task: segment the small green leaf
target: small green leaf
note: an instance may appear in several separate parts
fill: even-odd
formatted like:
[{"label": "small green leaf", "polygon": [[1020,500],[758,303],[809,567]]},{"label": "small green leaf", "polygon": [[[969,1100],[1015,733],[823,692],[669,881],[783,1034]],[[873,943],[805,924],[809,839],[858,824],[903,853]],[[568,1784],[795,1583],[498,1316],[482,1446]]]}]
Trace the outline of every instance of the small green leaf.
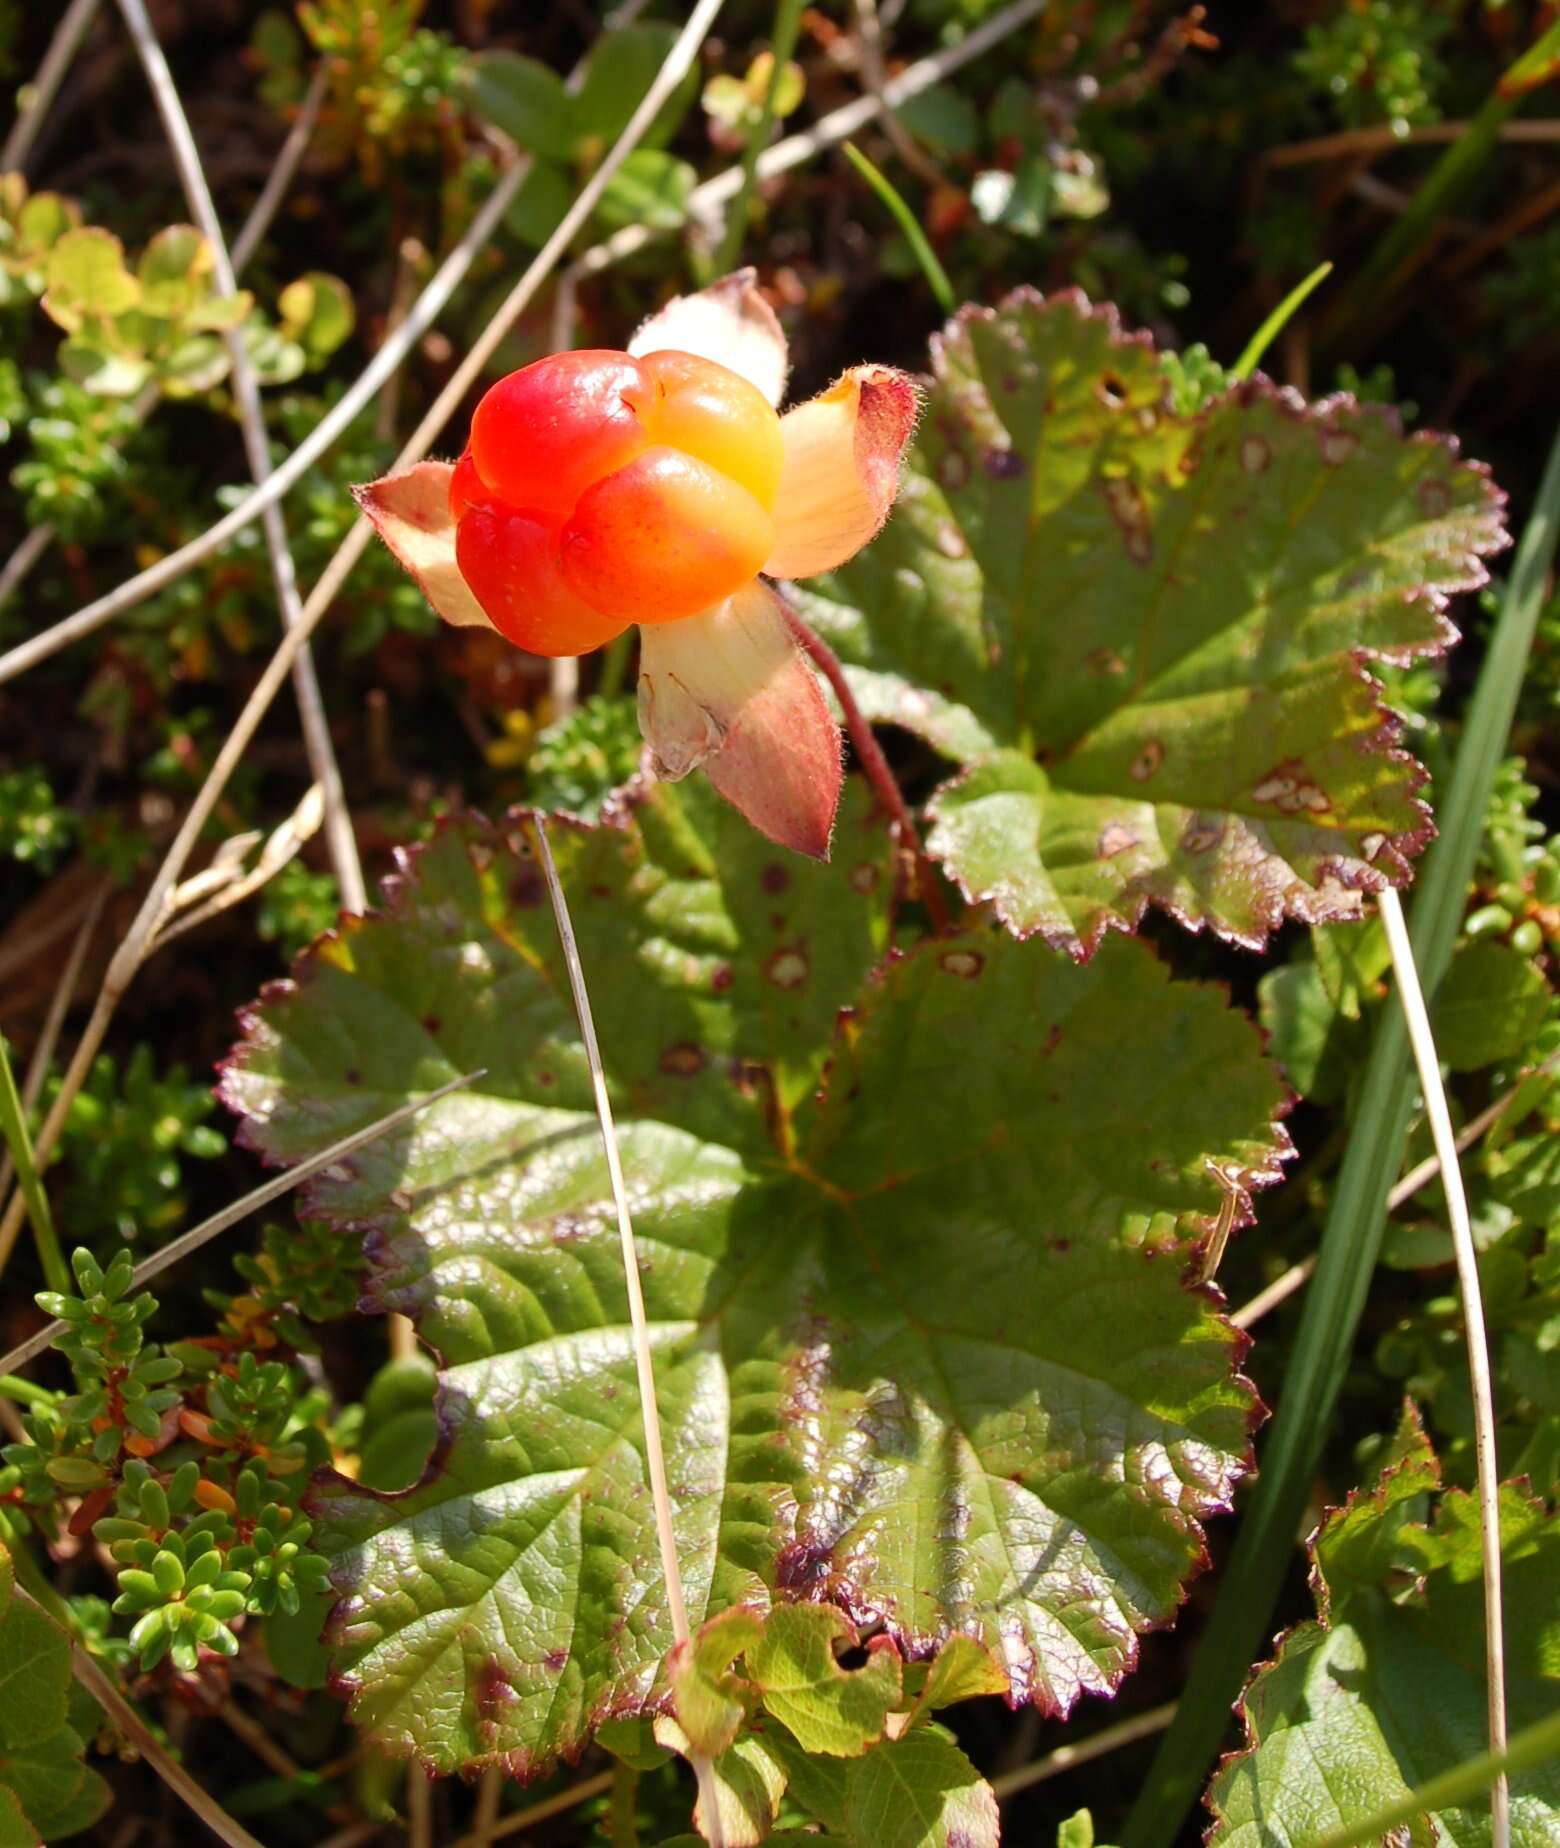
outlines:
[{"label": "small green leaf", "polygon": [[511,231],[527,245],[537,248],[544,244],[562,221],[573,201],[575,190],[566,171],[549,161],[536,159],[505,214],[505,222]]},{"label": "small green leaf", "polygon": [[595,1742],[623,1763],[642,1773],[658,1769],[673,1756],[672,1751],[655,1743],[651,1720],[647,1715],[630,1719],[610,1720],[603,1723],[595,1731]]},{"label": "small green leaf", "polygon": [[845,1818],[850,1840],[862,1848],[974,1848],[996,1848],[1000,1840],[1000,1821],[995,1795],[950,1735],[938,1725],[915,1728],[896,1741],[883,1743],[849,1766],[845,1800]]},{"label": "small green leaf", "polygon": [[89,319],[112,318],[136,305],[141,290],[125,265],[123,245],[109,232],[93,226],[69,230],[54,246],[49,257],[44,310],[68,333],[77,332]]},{"label": "small green leaf", "polygon": [[598,206],[598,217],[609,229],[639,223],[655,230],[673,230],[682,224],[699,175],[689,163],[660,150],[642,148],[632,151],[609,182]]},{"label": "small green leaf", "polygon": [[355,307],[351,293],[341,280],[325,272],[312,271],[290,284],[277,299],[283,333],[303,347],[313,365],[323,364],[349,336],[355,324]]},{"label": "small green leaf", "polygon": [[974,105],[961,90],[950,84],[935,84],[899,104],[895,112],[903,126],[915,137],[949,154],[964,156],[975,153],[980,137],[980,117]]},{"label": "small green leaf", "polygon": [[930,1665],[924,1669],[924,1679],[917,1693],[910,1717],[912,1725],[933,1711],[962,1701],[983,1696],[1005,1694],[1008,1690],[1007,1678],[988,1652],[973,1637],[957,1635],[948,1639]]},{"label": "small green leaf", "polygon": [[1542,974],[1532,961],[1502,942],[1486,939],[1460,945],[1435,996],[1433,1010],[1434,1035],[1439,1056],[1453,1071],[1471,1071],[1527,1053],[1549,1010],[1550,993]]},{"label": "small green leaf", "polygon": [[764,1708],[782,1722],[807,1752],[842,1757],[857,1757],[883,1736],[889,1714],[901,1699],[901,1661],[890,1639],[874,1639],[865,1665],[849,1671],[840,1666],[835,1650],[856,1645],[856,1631],[840,1611],[831,1606],[803,1604],[773,1610],[759,1638],[747,1647],[746,1670],[761,1691]]},{"label": "small green leaf", "polygon": [[510,51],[499,50],[482,53],[470,62],[469,92],[473,110],[507,134],[522,151],[563,163],[572,161],[580,132],[573,103],[561,79],[548,67],[535,60]]},{"label": "small green leaf", "polygon": [[[677,38],[676,29],[668,24],[641,22],[597,36],[589,56],[575,106],[575,118],[580,134],[595,142],[597,157],[618,138],[664,64]],[[663,105],[640,143],[641,148],[659,149],[673,137],[699,86],[695,63]]]},{"label": "small green leaf", "polygon": [[85,336],[76,336],[64,342],[58,352],[62,372],[96,396],[111,398],[128,398],[137,395],[151,379],[154,368],[140,356],[114,352]]},{"label": "small green leaf", "polygon": [[692,1640],[691,1649],[679,1645],[673,1656],[671,1677],[678,1721],[696,1750],[715,1758],[730,1747],[748,1713],[748,1703],[741,1697],[752,1690],[741,1678],[728,1672],[736,1658],[758,1641],[764,1630],[764,1620],[758,1611],[735,1605],[703,1624]]},{"label": "small green leaf", "polygon": [[[765,1841],[769,1836],[786,1789],[786,1765],[768,1736],[745,1734],[714,1760],[712,1770],[722,1834],[729,1848],[742,1848]],[[660,1744],[687,1757],[692,1749],[687,1736],[671,1716],[661,1716],[654,1721],[654,1736]],[[701,1797],[693,1815],[697,1830],[706,1840],[710,1837]]]}]

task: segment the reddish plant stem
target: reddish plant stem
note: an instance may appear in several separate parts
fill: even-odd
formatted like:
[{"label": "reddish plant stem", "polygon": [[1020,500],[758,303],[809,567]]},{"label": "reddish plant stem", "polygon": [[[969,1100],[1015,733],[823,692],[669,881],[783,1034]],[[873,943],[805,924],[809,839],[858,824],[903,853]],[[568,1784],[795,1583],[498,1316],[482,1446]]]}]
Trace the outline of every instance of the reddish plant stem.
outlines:
[{"label": "reddish plant stem", "polygon": [[886,810],[898,842],[913,855],[918,892],[938,934],[947,930],[950,922],[942,889],[892,771],[847,682],[841,663],[828,645],[782,597],[781,606],[796,641],[825,676],[839,703],[860,765],[882,807]]}]

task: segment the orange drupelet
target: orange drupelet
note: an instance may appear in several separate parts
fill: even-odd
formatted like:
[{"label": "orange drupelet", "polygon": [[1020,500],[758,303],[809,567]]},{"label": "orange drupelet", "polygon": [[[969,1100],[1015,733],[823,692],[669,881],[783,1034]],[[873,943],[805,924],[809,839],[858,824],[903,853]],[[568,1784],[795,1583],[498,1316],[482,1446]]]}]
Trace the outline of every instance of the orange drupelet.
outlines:
[{"label": "orange drupelet", "polygon": [[583,351],[556,355],[512,374],[490,389],[474,414],[470,442],[449,483],[459,569],[477,601],[502,634],[533,653],[564,656],[599,647],[632,622],[673,622],[714,607],[758,575],[774,544],[773,510],[783,458],[779,418],[757,388],[717,363],[670,350],[632,359],[620,353]]}]

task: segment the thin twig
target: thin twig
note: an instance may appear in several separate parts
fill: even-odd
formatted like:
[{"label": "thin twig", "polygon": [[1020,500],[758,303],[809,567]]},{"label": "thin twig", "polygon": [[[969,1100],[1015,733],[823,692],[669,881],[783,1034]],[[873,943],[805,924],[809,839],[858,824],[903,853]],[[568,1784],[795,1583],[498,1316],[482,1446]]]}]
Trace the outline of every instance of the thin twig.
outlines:
[{"label": "thin twig", "polygon": [[98,0],[74,0],[61,18],[34,79],[24,88],[20,111],[0,153],[0,171],[10,172],[24,169],[41,124],[68,67],[97,10]]},{"label": "thin twig", "polygon": [[53,524],[47,522],[31,528],[12,552],[0,574],[0,605],[4,604],[18,589],[53,541],[57,530]]},{"label": "thin twig", "polygon": [[860,68],[867,89],[880,103],[881,125],[890,142],[906,166],[929,186],[936,187],[943,183],[944,176],[934,161],[922,150],[893,107],[883,100],[887,85],[885,36],[876,0],[854,0]]},{"label": "thin twig", "polygon": [[[1295,1264],[1229,1316],[1236,1327],[1251,1327],[1306,1283],[1317,1267],[1314,1254]],[[1458,1135],[1455,1146],[1459,1155],[1467,1151],[1513,1108],[1524,1093],[1526,1080],[1560,1071],[1560,1050],[1520,1077],[1507,1092],[1472,1119]],[[1395,1212],[1441,1171],[1440,1155],[1431,1153],[1398,1181],[1386,1200],[1388,1214]]]},{"label": "thin twig", "polygon": [[1176,1712],[1177,1702],[1168,1702],[1104,1729],[1076,1743],[1061,1746],[1044,1757],[993,1779],[992,1788],[999,1803],[1023,1790],[1166,1728]]},{"label": "thin twig", "polygon": [[900,847],[911,855],[915,866],[918,891],[937,932],[945,931],[950,923],[941,886],[889,765],[850,688],[841,664],[828,645],[782,597],[781,606],[795,639],[823,673],[840,704],[860,766],[889,817]]},{"label": "thin twig", "polygon": [[479,1785],[473,1821],[472,1835],[483,1842],[489,1839],[498,1820],[506,1777],[502,1766],[492,1765],[483,1772]]},{"label": "thin twig", "polygon": [[230,252],[234,274],[241,273],[275,216],[312,138],[329,82],[329,65],[323,59],[316,68],[307,91],[254,207],[232,243]]},{"label": "thin twig", "polygon": [[[480,1069],[457,1077],[421,1097],[407,1103],[256,1188],[143,1260],[133,1271],[130,1287],[135,1290],[206,1242],[293,1189],[448,1096],[477,1082],[486,1072]],[[0,1358],[0,1377],[9,1375],[47,1349],[69,1324],[56,1318]]]},{"label": "thin twig", "polygon": [[414,1758],[407,1766],[406,1788],[407,1804],[407,1836],[409,1848],[433,1848],[432,1785],[429,1772]]},{"label": "thin twig", "polygon": [[297,1781],[304,1775],[299,1765],[272,1739],[263,1726],[242,1709],[230,1696],[219,1709],[220,1716],[229,1729],[275,1774],[290,1781]]},{"label": "thin twig", "polygon": [[[1357,128],[1268,149],[1260,158],[1259,165],[1278,168],[1311,163],[1340,156],[1394,151],[1408,146],[1452,143],[1461,139],[1471,126],[1470,121],[1462,120],[1425,125],[1401,135],[1388,125]],[[1505,123],[1498,134],[1502,141],[1518,143],[1548,143],[1560,140],[1560,121],[1529,121]]]},{"label": "thin twig", "polygon": [[[1441,1162],[1441,1174],[1462,1293],[1472,1399],[1482,1541],[1486,1642],[1489,1747],[1493,1755],[1506,1752],[1507,1732],[1501,1578],[1500,1492],[1491,1373],[1475,1245],[1453,1129],[1433,1034],[1397,890],[1388,885],[1377,895],[1378,910],[1384,925],[1434,1143]],[[1510,1848],[1509,1779],[1502,1771],[1492,1785],[1492,1848]]]},{"label": "thin twig", "polygon": [[[104,1710],[115,1730],[136,1748],[142,1758],[213,1834],[232,1848],[264,1848],[199,1785],[163,1745],[115,1685],[74,1637],[70,1637],[72,1674],[79,1684]],[[44,1608],[19,1582],[14,1588],[14,1595],[40,1609]]]},{"label": "thin twig", "polygon": [[[211,250],[215,285],[224,297],[236,293],[236,278],[196,144],[165,57],[142,0],[118,1],[157,107],[191,215]],[[358,915],[367,909],[366,887],[312,652],[306,645],[294,657],[292,672],[305,748],[313,780],[322,790],[325,810],[324,832],[343,908]],[[231,382],[252,479],[262,486],[270,472],[270,456],[257,373],[240,329],[224,335],[230,359]],[[279,612],[287,629],[297,627],[302,609],[296,570],[280,505],[271,505],[261,517]]]},{"label": "thin twig", "polygon": [[578,1806],[610,1789],[615,1775],[609,1770],[588,1778],[565,1790],[500,1820],[486,1833],[474,1831],[458,1839],[451,1848],[485,1848],[485,1844],[517,1834]]},{"label": "thin twig", "polygon": [[[692,1640],[677,1549],[669,1485],[665,1465],[652,1355],[638,1257],[613,1119],[588,993],[567,903],[550,848],[544,817],[537,813],[534,825],[554,916],[564,954],[573,1001],[587,1059],[619,1229],[634,1348],[647,1469],[674,1643],[687,1650]],[[707,1838],[715,1848],[723,1848],[723,1836],[711,1761],[705,1753],[689,1753],[699,1786]]]}]

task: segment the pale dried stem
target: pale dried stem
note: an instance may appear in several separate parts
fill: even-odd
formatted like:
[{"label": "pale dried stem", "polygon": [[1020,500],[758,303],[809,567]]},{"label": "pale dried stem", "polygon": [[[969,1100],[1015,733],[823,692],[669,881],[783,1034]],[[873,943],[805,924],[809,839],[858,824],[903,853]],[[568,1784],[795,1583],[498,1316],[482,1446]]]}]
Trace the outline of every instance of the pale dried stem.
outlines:
[{"label": "pale dried stem", "polygon": [[[418,238],[408,236],[403,238],[398,248],[390,301],[385,322],[386,333],[392,333],[404,321],[414,299],[417,273],[428,252]],[[398,421],[400,394],[404,373],[399,371],[388,382],[380,398],[375,420],[375,437],[387,444],[393,439]]]},{"label": "pale dried stem", "polygon": [[928,185],[935,187],[942,183],[943,175],[933,160],[925,154],[900,120],[893,106],[883,101],[887,80],[884,30],[875,0],[854,0],[862,77],[870,93],[879,101],[883,130],[904,164]]},{"label": "pale dried stem", "polygon": [[[327,84],[328,72],[325,65],[319,65],[298,116],[261,193],[233,242],[231,253],[234,276],[240,275],[268,230],[312,135]],[[58,528],[47,522],[30,530],[0,572],[0,607],[16,591],[56,538]],[[137,421],[145,420],[161,397],[155,384],[142,393],[133,406]]]},{"label": "pale dried stem", "polygon": [[52,543],[57,530],[53,524],[47,522],[30,529],[12,552],[0,574],[0,605],[4,604],[19,588]]},{"label": "pale dried stem", "polygon": [[316,68],[307,91],[260,194],[229,249],[234,273],[241,274],[279,209],[311,140],[328,86],[329,69],[323,60]]},{"label": "pale dried stem", "polygon": [[433,1848],[432,1785],[429,1773],[414,1759],[407,1766],[406,1797],[409,1848]]},{"label": "pale dried stem", "polygon": [[1028,1788],[1167,1728],[1175,1715],[1177,1703],[1169,1702],[1106,1728],[1074,1744],[1063,1745],[1044,1757],[993,1779],[992,1788],[999,1803]]},{"label": "pale dried stem", "polygon": [[[554,862],[543,817],[537,813],[533,823],[587,1060],[619,1229],[633,1341],[648,1477],[674,1644],[688,1649],[692,1641],[676,1541],[670,1490],[666,1472],[653,1363],[638,1257],[610,1102],[585,979],[567,903]],[[707,1838],[714,1848],[724,1847],[712,1762],[705,1753],[689,1753],[699,1786]]]},{"label": "pale dried stem", "polygon": [[272,1740],[266,1730],[230,1697],[219,1708],[220,1716],[228,1727],[262,1763],[279,1776],[293,1782],[302,1776],[301,1768],[285,1751]]},{"label": "pale dried stem", "polygon": [[0,172],[23,170],[41,124],[68,67],[95,14],[100,0],[73,0],[61,18],[34,79],[25,89],[19,113],[0,153]]},{"label": "pale dried stem", "polygon": [[[118,0],[154,98],[192,218],[212,250],[214,282],[224,297],[236,292],[236,278],[196,144],[171,73],[142,0]],[[344,788],[311,650],[305,645],[294,658],[292,674],[310,773],[322,792],[325,810],[324,832],[343,908],[359,915],[367,908],[367,894]],[[270,456],[258,379],[240,329],[226,333],[232,387],[252,479],[262,486],[270,472]],[[280,506],[272,504],[261,516],[278,608],[286,628],[297,628],[302,608],[296,570]]]},{"label": "pale dried stem", "polygon": [[[1377,906],[1384,925],[1440,1170],[1462,1294],[1473,1411],[1481,1531],[1485,1615],[1489,1750],[1504,1755],[1507,1745],[1499,1480],[1492,1381],[1475,1245],[1452,1122],[1433,1034],[1398,893],[1389,885],[1378,894]],[[1492,1848],[1510,1848],[1509,1786],[1503,1771],[1492,1785]]]},{"label": "pale dried stem", "polygon": [[615,1773],[609,1770],[586,1779],[568,1789],[504,1818],[485,1831],[477,1829],[457,1839],[451,1848],[485,1848],[485,1844],[521,1833],[610,1790]]},{"label": "pale dried stem", "polygon": [[[404,1123],[447,1096],[478,1081],[486,1072],[480,1069],[458,1077],[391,1112],[253,1190],[143,1260],[132,1272],[131,1289],[138,1289],[192,1251],[354,1152]],[[47,1349],[69,1324],[56,1318],[0,1358],[0,1377],[8,1376]]]},{"label": "pale dried stem", "polygon": [[[163,1745],[115,1685],[73,1637],[70,1641],[73,1677],[103,1709],[114,1729],[135,1747],[140,1756],[208,1829],[231,1848],[265,1848],[203,1790]],[[19,1583],[14,1588],[14,1596],[43,1609]]]},{"label": "pale dried stem", "polygon": [[[1278,168],[1312,163],[1337,157],[1390,152],[1410,146],[1452,143],[1461,139],[1473,124],[1467,121],[1450,121],[1418,127],[1401,136],[1386,125],[1343,131],[1270,149],[1261,156],[1259,165]],[[1515,143],[1548,143],[1560,140],[1560,122],[1550,121],[1507,122],[1499,131],[1500,140]]]},{"label": "pale dried stem", "polygon": [[[1314,1255],[1296,1263],[1228,1317],[1236,1327],[1249,1328],[1301,1288],[1315,1271],[1317,1261]],[[1560,1052],[1556,1052],[1525,1074],[1511,1089],[1468,1122],[1456,1140],[1457,1153],[1461,1154],[1480,1140],[1522,1097],[1526,1079],[1560,1071]],[[1388,1197],[1387,1213],[1395,1212],[1441,1171],[1439,1154],[1427,1156],[1397,1182]]]},{"label": "pale dried stem", "polygon": [[505,1774],[501,1766],[493,1765],[484,1770],[479,1785],[471,1834],[475,1839],[483,1841],[490,1839],[498,1818],[505,1781]]}]

